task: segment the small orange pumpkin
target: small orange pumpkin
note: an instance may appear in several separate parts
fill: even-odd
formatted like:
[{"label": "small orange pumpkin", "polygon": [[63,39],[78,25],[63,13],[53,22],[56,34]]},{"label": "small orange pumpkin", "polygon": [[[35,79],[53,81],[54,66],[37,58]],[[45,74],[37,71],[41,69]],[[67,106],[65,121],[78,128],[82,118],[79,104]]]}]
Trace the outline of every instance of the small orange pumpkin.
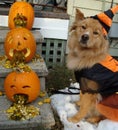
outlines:
[{"label": "small orange pumpkin", "polygon": [[36,51],[36,43],[35,39],[33,35],[28,29],[24,28],[16,28],[11,30],[7,33],[5,41],[4,46],[5,53],[8,58],[9,59],[11,60],[12,59],[15,52],[17,51],[22,52],[24,53],[25,61],[27,62],[31,60],[34,56]]},{"label": "small orange pumpkin", "polygon": [[9,73],[5,79],[4,83],[4,87],[6,95],[8,98],[9,99],[12,101],[14,101],[14,95],[19,94],[24,94],[28,96],[28,102],[32,102],[34,100],[39,96],[40,90],[40,81],[37,75],[34,71],[31,70],[30,72],[16,72],[16,71]]},{"label": "small orange pumpkin", "polygon": [[8,27],[11,29],[13,29],[20,26],[25,27],[28,29],[31,29],[33,25],[34,19],[34,10],[32,6],[27,2],[23,1],[18,1],[14,3],[13,3],[9,11],[8,20]]}]

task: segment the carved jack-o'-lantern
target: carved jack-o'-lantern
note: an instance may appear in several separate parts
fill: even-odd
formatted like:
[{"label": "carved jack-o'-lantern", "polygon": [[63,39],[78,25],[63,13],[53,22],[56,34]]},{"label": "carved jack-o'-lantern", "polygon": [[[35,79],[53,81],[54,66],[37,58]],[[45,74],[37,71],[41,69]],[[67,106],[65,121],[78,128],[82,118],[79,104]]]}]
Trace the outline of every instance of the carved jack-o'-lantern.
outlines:
[{"label": "carved jack-o'-lantern", "polygon": [[28,29],[24,28],[15,28],[8,32],[5,40],[4,47],[5,53],[9,60],[10,58],[10,61],[13,57],[16,51],[17,52],[22,52],[24,55],[26,63],[27,62],[31,60],[34,56],[36,51],[36,42],[33,35]]},{"label": "carved jack-o'-lantern", "polygon": [[31,29],[33,24],[34,18],[34,10],[32,6],[28,3],[24,1],[18,1],[14,3],[13,3],[9,11],[8,20],[8,25],[10,29],[13,29],[20,26],[22,27],[26,27],[27,29]]},{"label": "carved jack-o'-lantern", "polygon": [[34,71],[31,70],[30,72],[16,72],[16,71],[9,73],[5,79],[4,83],[4,87],[6,94],[7,97],[12,101],[14,101],[14,96],[17,94],[23,94],[28,96],[28,101],[26,102],[31,102],[36,99],[39,95],[40,89],[40,81],[37,75]]}]

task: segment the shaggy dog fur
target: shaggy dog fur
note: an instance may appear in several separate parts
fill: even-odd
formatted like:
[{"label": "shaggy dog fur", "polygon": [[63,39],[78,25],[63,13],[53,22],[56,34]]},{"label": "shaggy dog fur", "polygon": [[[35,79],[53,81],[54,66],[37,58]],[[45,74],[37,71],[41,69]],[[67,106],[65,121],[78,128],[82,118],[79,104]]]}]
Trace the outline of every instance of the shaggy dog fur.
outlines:
[{"label": "shaggy dog fur", "polygon": [[[108,42],[105,38],[103,34],[103,32],[101,24],[96,20],[92,18],[84,18],[84,14],[77,9],[76,11],[76,15],[75,20],[70,30],[69,35],[68,43],[69,51],[67,58],[67,67],[72,70],[81,70],[85,68],[90,68],[97,63],[98,63],[104,59],[108,53]],[[84,119],[92,123],[96,123],[105,118],[97,111],[96,107],[96,103],[100,100],[102,100],[102,98],[100,94],[96,93],[92,94],[93,93],[81,93],[80,96],[80,101],[76,102],[79,106],[80,107],[78,113],[72,117],[68,118],[69,121],[73,122],[77,122],[83,119]],[[80,88],[85,90],[86,89],[96,90],[100,87],[99,86],[95,81],[90,80],[86,78],[81,78]]]}]

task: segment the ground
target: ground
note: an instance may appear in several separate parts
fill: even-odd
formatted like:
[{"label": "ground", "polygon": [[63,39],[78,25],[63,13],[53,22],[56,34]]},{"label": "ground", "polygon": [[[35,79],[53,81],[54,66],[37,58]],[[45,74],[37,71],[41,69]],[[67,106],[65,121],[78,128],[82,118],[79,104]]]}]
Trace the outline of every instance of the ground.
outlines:
[{"label": "ground", "polygon": [[[51,69],[50,68],[49,73],[46,79],[46,88],[49,95],[50,96],[55,93],[53,92],[56,90],[62,89],[69,86],[70,84],[70,82],[75,81],[73,72],[69,70],[68,69],[66,66],[67,65],[56,65]],[[51,130],[63,130],[63,126],[57,114],[57,113],[54,112],[54,117],[56,122],[55,126],[53,126]]]}]

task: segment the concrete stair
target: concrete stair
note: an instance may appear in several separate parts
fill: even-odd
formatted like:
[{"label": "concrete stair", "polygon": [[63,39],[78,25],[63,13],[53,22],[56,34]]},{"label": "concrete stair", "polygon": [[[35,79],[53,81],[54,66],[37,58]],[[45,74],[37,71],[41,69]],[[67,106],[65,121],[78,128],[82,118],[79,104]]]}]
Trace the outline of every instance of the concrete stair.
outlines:
[{"label": "concrete stair", "polygon": [[[36,117],[29,120],[22,121],[18,121],[10,120],[7,115],[5,111],[9,108],[12,103],[7,99],[6,95],[2,95],[4,96],[0,96],[0,130],[50,130],[51,128],[55,123],[55,122],[52,109],[51,110],[51,105],[48,103],[42,105],[38,105],[38,102],[42,100],[43,99],[38,97],[34,102],[30,103],[40,109],[40,115],[39,115]],[[48,70],[46,66],[45,61],[43,61],[39,59],[35,62],[31,62],[27,64],[36,72],[40,79],[41,83],[41,90],[44,91],[45,89],[45,78],[48,74]],[[11,72],[11,69],[7,69],[0,65],[0,90],[3,91],[4,91],[3,84],[4,84],[4,80],[8,73]],[[36,40],[37,44],[37,53],[40,54],[41,45],[43,38],[40,33],[39,31],[32,31],[33,34]],[[3,29],[1,30],[0,31],[0,55],[4,55],[4,47],[3,49],[4,40],[6,36],[6,33],[10,30]]]}]

